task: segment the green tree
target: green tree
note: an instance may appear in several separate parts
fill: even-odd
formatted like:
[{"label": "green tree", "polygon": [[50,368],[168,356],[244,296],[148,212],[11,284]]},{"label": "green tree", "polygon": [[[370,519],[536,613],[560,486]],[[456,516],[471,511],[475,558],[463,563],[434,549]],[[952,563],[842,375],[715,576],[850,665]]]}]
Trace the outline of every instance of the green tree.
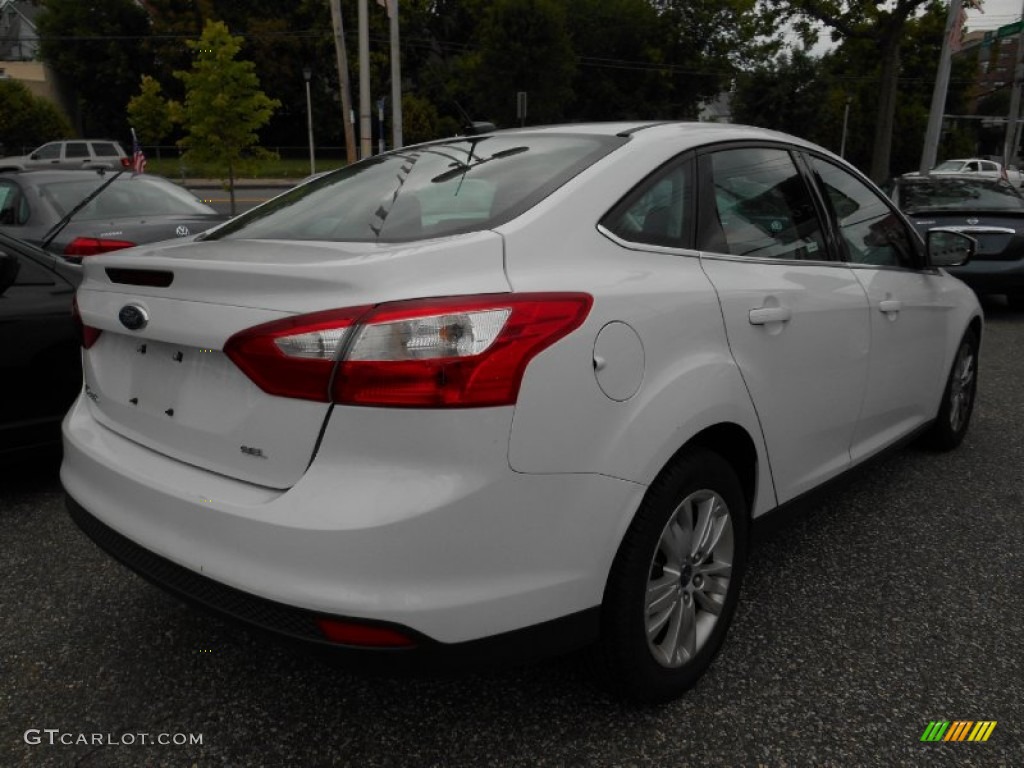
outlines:
[{"label": "green tree", "polygon": [[128,133],[124,111],[124,96],[135,88],[142,73],[151,69],[150,59],[145,48],[145,41],[149,34],[149,22],[146,12],[133,0],[95,0],[87,3],[80,0],[47,0],[36,22],[40,38],[40,56],[55,72],[68,104],[74,108],[73,120],[79,133],[91,137],[123,137]]},{"label": "green tree", "polygon": [[575,57],[567,28],[564,6],[559,0],[495,0],[483,15],[479,32],[479,49],[470,61],[471,77],[476,86],[477,97],[475,103],[480,113],[506,127],[516,124],[516,91],[528,92],[528,120],[532,123],[559,122],[570,115],[569,107],[573,99],[571,84],[576,67]]},{"label": "green tree", "polygon": [[0,143],[5,144],[7,154],[20,154],[23,149],[30,149],[48,141],[65,138],[71,135],[70,125],[61,112],[49,101],[35,96],[23,83],[9,79],[2,79],[0,83]]},{"label": "green tree", "polygon": [[777,10],[788,11],[804,22],[803,31],[811,35],[808,20],[828,26],[834,40],[861,40],[872,47],[874,56],[880,64],[877,86],[878,99],[869,175],[879,183],[889,178],[892,153],[894,125],[899,98],[900,57],[908,22],[926,5],[939,6],[936,0],[900,0],[884,3],[873,0],[780,0],[775,6]]},{"label": "green tree", "polygon": [[241,49],[241,39],[231,35],[223,22],[207,21],[200,39],[187,42],[194,55],[191,70],[174,72],[185,88],[184,104],[173,103],[172,113],[183,126],[186,134],[178,143],[185,151],[183,159],[206,164],[226,173],[231,202],[231,214],[235,213],[234,180],[246,158],[270,154],[257,146],[259,139],[257,131],[266,123],[280,103],[262,92],[252,62],[235,59]]},{"label": "green tree", "polygon": [[132,126],[135,130],[140,141],[145,144],[157,145],[157,153],[159,157],[159,144],[171,132],[173,125],[167,100],[163,97],[160,82],[145,74],[140,81],[140,92],[128,102],[127,111]]}]

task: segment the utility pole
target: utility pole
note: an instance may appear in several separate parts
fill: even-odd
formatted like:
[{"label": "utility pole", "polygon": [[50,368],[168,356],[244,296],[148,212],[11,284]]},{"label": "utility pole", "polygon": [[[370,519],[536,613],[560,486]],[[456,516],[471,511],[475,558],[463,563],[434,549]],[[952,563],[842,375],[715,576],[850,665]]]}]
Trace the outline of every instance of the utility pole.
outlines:
[{"label": "utility pole", "polygon": [[342,17],[340,6],[340,0],[329,0],[331,13],[340,86],[341,104],[346,149],[347,163],[352,164],[357,161],[354,133],[351,116],[352,110],[350,91],[350,82],[347,53]]},{"label": "utility pole", "polygon": [[360,128],[360,159],[366,158],[372,155],[371,103],[369,69],[369,41],[368,0],[359,0],[358,4],[359,66],[359,106]]},{"label": "utility pole", "polygon": [[[1013,86],[1011,92],[1011,98],[1006,128],[1002,161],[1005,170],[1014,158],[1018,141],[1018,134],[1019,130],[1018,121],[1020,109],[1022,78],[1024,80],[1024,31],[1018,33],[1016,44],[1016,51]],[[1024,16],[1024,8],[1022,8],[1022,16]]]},{"label": "utility pole", "polygon": [[961,22],[962,0],[951,0],[949,10],[932,99],[924,145],[919,170],[921,174],[927,174],[936,163],[937,151],[949,80],[951,64],[951,40],[954,33],[958,33]]},{"label": "utility pole", "polygon": [[387,10],[389,16],[391,69],[393,149],[397,149],[403,146],[403,128],[399,31],[399,15],[398,0],[388,0]]}]

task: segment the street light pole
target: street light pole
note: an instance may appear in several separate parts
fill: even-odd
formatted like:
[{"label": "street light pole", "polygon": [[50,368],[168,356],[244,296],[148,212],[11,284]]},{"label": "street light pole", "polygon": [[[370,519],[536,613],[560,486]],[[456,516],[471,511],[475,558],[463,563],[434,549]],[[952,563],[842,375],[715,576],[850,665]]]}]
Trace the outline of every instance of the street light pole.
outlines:
[{"label": "street light pole", "polygon": [[310,167],[310,175],[316,174],[315,165],[314,139],[312,109],[311,106],[311,95],[310,84],[312,72],[309,66],[303,68],[303,75],[305,82],[306,103],[307,111],[308,136]]},{"label": "street light pole", "polygon": [[845,158],[845,151],[847,136],[848,119],[850,107],[852,101],[852,97],[847,97],[845,103],[843,123],[841,143],[840,153],[840,157]]}]

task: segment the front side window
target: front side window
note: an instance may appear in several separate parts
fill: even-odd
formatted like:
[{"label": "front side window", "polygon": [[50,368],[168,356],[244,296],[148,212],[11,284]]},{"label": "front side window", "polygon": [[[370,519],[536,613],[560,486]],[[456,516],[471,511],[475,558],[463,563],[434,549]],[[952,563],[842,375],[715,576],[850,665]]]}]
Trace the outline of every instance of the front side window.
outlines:
[{"label": "front side window", "polygon": [[718,151],[710,156],[710,165],[713,200],[707,202],[716,215],[705,219],[701,240],[701,250],[760,258],[812,260],[824,260],[828,258],[820,220],[809,190],[788,151],[775,148],[743,148]]},{"label": "front side window", "polygon": [[913,242],[914,237],[902,220],[879,195],[850,173],[815,156],[812,160],[813,168],[821,181],[835,213],[847,259],[853,263],[912,268],[918,263]]},{"label": "front side window", "polygon": [[378,155],[295,188],[267,204],[239,216],[209,235],[209,239],[269,239],[398,242],[490,229],[520,214],[626,140],[611,136],[564,134],[512,134],[461,138]]},{"label": "front side window", "polygon": [[632,242],[673,247],[686,247],[690,229],[689,225],[692,207],[692,176],[690,164],[677,162],[643,182],[612,210],[602,223],[610,231],[624,240]]},{"label": "front side window", "polygon": [[61,146],[59,142],[44,145],[34,152],[33,155],[35,159],[46,160],[60,159]]}]

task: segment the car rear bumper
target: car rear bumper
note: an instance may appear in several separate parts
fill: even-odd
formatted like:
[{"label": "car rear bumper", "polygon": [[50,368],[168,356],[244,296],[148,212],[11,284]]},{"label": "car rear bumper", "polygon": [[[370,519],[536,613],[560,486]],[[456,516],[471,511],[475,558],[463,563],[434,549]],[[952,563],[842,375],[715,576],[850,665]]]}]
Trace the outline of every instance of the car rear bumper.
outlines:
[{"label": "car rear bumper", "polygon": [[986,294],[990,293],[995,294],[1024,292],[1024,259],[1003,261],[997,260],[973,260],[961,266],[948,269],[949,273],[966,283],[976,292]]},{"label": "car rear bumper", "polygon": [[[154,581],[210,607],[283,634],[310,640],[309,616],[346,617],[408,628],[424,645],[464,643],[502,635],[585,612],[600,605],[608,570],[619,540],[645,490],[643,486],[598,475],[529,475],[513,472],[507,464],[507,435],[512,409],[465,410],[462,428],[443,446],[398,434],[385,422],[404,423],[410,435],[439,433],[429,424],[437,413],[358,408],[326,432],[317,457],[298,484],[281,492],[217,475],[162,455],[127,440],[95,421],[80,400],[65,418],[62,478],[74,519],[104,548]],[[362,462],[351,452],[354,434],[362,445]],[[380,452],[390,442],[394,459],[387,464]],[[504,444],[494,441],[495,430],[505,432]]]}]

